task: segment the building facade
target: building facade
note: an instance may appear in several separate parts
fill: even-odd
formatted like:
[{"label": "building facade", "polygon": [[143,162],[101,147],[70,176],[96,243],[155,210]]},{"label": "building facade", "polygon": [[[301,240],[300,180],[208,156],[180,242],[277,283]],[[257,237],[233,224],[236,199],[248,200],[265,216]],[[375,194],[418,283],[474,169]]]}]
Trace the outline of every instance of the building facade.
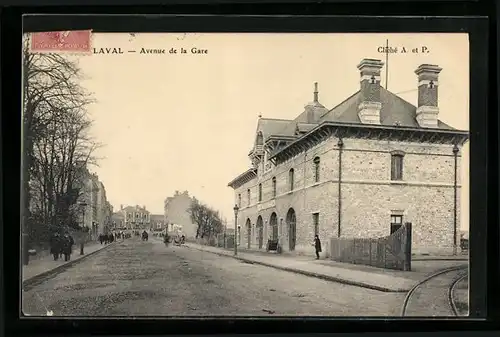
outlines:
[{"label": "building facade", "polygon": [[126,206],[120,205],[120,210],[112,214],[112,227],[114,230],[118,229],[129,230],[144,230],[150,228],[151,219],[151,215],[145,206],[141,206],[137,205],[133,206]]},{"label": "building facade", "polygon": [[412,222],[412,249],[414,253],[452,253],[459,243],[461,148],[468,138],[468,132],[457,130],[439,120],[438,93],[440,66],[422,64],[415,72],[418,91],[418,102],[415,106],[382,87],[380,83],[380,74],[383,64],[380,60],[364,59],[358,66],[360,73],[359,90],[332,109],[325,108],[320,102],[316,83],[312,102],[306,105],[304,112],[292,120],[259,118],[253,146],[249,154],[252,167],[228,183],[235,191],[235,202],[239,207],[238,218],[240,246],[264,250],[268,239],[278,239],[284,251],[311,252],[314,235],[318,235],[325,241],[323,250],[328,255],[330,237],[383,237],[389,235],[406,222]]},{"label": "building facade", "polygon": [[193,223],[189,210],[193,200],[187,191],[182,192],[176,191],[174,196],[166,198],[164,202],[164,215],[165,223],[168,231],[174,231],[174,228],[180,228],[187,239],[192,239],[196,237],[197,225]]},{"label": "building facade", "polygon": [[151,214],[150,217],[151,218],[150,225],[150,230],[157,231],[161,231],[165,229],[166,227],[165,220],[165,216],[162,214]]},{"label": "building facade", "polygon": [[77,180],[77,187],[79,190],[79,195],[77,203],[74,206],[74,211],[78,214],[82,225],[90,229],[90,234],[92,238],[97,238],[98,234],[105,233],[110,222],[110,205],[107,199],[105,187],[103,183],[99,179],[98,175],[89,171],[85,162],[82,161],[77,163],[77,168],[76,172],[79,177]]}]

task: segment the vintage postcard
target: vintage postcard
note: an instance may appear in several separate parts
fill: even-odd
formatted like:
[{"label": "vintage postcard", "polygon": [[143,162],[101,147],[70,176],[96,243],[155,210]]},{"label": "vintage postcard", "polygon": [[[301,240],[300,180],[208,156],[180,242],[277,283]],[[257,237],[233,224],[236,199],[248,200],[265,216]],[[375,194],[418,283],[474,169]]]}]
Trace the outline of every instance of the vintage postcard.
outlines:
[{"label": "vintage postcard", "polygon": [[467,34],[441,34],[185,33],[97,33],[91,31],[37,32],[24,35],[23,74],[23,132],[22,311],[25,316],[79,317],[128,316],[345,316],[468,316],[469,305],[469,43]]}]

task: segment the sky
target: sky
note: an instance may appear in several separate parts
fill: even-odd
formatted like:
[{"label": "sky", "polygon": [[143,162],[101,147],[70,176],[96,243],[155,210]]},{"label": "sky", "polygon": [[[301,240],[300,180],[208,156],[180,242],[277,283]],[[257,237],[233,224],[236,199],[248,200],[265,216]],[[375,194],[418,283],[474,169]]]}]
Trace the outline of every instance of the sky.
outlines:
[{"label": "sky", "polygon": [[[122,33],[95,33],[92,40],[93,48],[121,48],[123,54],[95,54],[78,57],[84,75],[83,86],[93,93],[96,103],[88,107],[95,121],[92,132],[105,146],[96,154],[103,158],[94,170],[106,187],[108,199],[116,209],[123,205],[145,205],[151,213],[162,214],[164,198],[184,190],[222,213],[230,224],[233,217],[234,192],[226,184],[251,166],[247,155],[253,144],[258,117],[294,119],[313,98],[313,83],[318,81],[320,102],[330,109],[359,89],[359,73],[356,66],[362,58],[377,58],[385,62],[385,54],[377,50],[389,40],[389,46],[398,48],[398,52],[389,54],[388,89],[416,106],[417,100],[417,78],[413,71],[422,63],[437,64],[443,68],[439,80],[439,119],[453,127],[463,130],[469,130],[469,47],[467,34],[331,34],[327,33],[205,34],[137,33],[133,35]],[[468,143],[462,153],[462,229],[468,229],[468,169]],[[166,49],[164,54],[140,54],[141,49]],[[208,52],[192,54],[192,47]],[[386,83],[385,66],[382,72],[382,85]],[[177,50],[176,54],[168,52],[173,48]],[[182,47],[187,53],[179,53]],[[411,52],[418,47],[418,53]]]}]

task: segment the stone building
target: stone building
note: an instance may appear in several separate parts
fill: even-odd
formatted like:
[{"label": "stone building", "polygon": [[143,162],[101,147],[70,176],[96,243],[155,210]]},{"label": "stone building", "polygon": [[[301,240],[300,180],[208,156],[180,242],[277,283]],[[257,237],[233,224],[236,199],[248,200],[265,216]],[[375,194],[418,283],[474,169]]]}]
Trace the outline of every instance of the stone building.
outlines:
[{"label": "stone building", "polygon": [[166,198],[164,202],[164,212],[165,222],[168,226],[168,231],[173,231],[175,227],[181,228],[184,235],[189,239],[195,238],[197,226],[193,222],[190,214],[189,209],[193,200],[187,191],[181,193],[176,190],[174,196]]},{"label": "stone building", "polygon": [[323,240],[324,251],[328,255],[330,237],[381,237],[389,235],[407,221],[413,223],[412,246],[414,253],[452,252],[459,241],[461,148],[468,138],[468,132],[455,129],[439,120],[438,94],[440,66],[424,64],[416,68],[417,107],[380,86],[380,75],[383,64],[380,60],[364,59],[358,66],[360,77],[359,90],[330,110],[320,103],[316,83],[313,100],[298,117],[290,120],[259,118],[253,145],[249,155],[252,167],[228,183],[235,191],[235,203],[239,205],[238,222],[241,228],[241,247],[264,249],[268,239],[278,239],[284,251],[311,252],[314,235],[318,234]]},{"label": "stone building", "polygon": [[145,206],[141,206],[137,205],[133,206],[126,206],[120,205],[120,210],[112,214],[112,227],[115,231],[116,229],[131,230],[142,230],[150,228],[151,217],[150,213]]},{"label": "stone building", "polygon": [[150,225],[150,230],[156,231],[160,231],[165,229],[166,228],[165,221],[165,216],[162,214],[151,214],[150,217],[151,218]]},{"label": "stone building", "polygon": [[77,168],[76,173],[78,176],[76,186],[79,190],[79,195],[78,200],[74,207],[75,212],[79,214],[81,224],[90,229],[90,234],[92,238],[96,238],[98,234],[106,231],[106,224],[110,222],[109,214],[109,207],[110,205],[107,199],[105,187],[103,183],[99,179],[98,175],[90,172],[85,162],[81,161],[76,164]]}]

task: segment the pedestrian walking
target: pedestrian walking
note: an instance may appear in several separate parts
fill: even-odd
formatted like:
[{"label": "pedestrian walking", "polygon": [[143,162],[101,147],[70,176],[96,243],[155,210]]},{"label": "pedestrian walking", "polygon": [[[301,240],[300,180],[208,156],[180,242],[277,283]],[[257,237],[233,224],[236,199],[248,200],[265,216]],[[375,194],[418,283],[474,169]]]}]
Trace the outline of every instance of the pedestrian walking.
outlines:
[{"label": "pedestrian walking", "polygon": [[100,234],[98,239],[101,245],[104,243],[102,242],[106,240],[104,240],[104,236],[102,233]]},{"label": "pedestrian walking", "polygon": [[314,240],[314,244],[315,248],[316,259],[319,259],[320,257],[319,253],[322,252],[321,242],[318,235],[316,235]]},{"label": "pedestrian walking", "polygon": [[59,233],[55,232],[56,233],[53,233],[50,239],[50,252],[52,256],[53,254],[54,261],[57,261],[60,256],[61,248],[61,237]]},{"label": "pedestrian walking", "polygon": [[72,251],[72,247],[74,244],[74,240],[71,235],[68,234],[70,233],[66,233],[64,236],[63,241],[63,252],[65,261],[69,261]]}]

